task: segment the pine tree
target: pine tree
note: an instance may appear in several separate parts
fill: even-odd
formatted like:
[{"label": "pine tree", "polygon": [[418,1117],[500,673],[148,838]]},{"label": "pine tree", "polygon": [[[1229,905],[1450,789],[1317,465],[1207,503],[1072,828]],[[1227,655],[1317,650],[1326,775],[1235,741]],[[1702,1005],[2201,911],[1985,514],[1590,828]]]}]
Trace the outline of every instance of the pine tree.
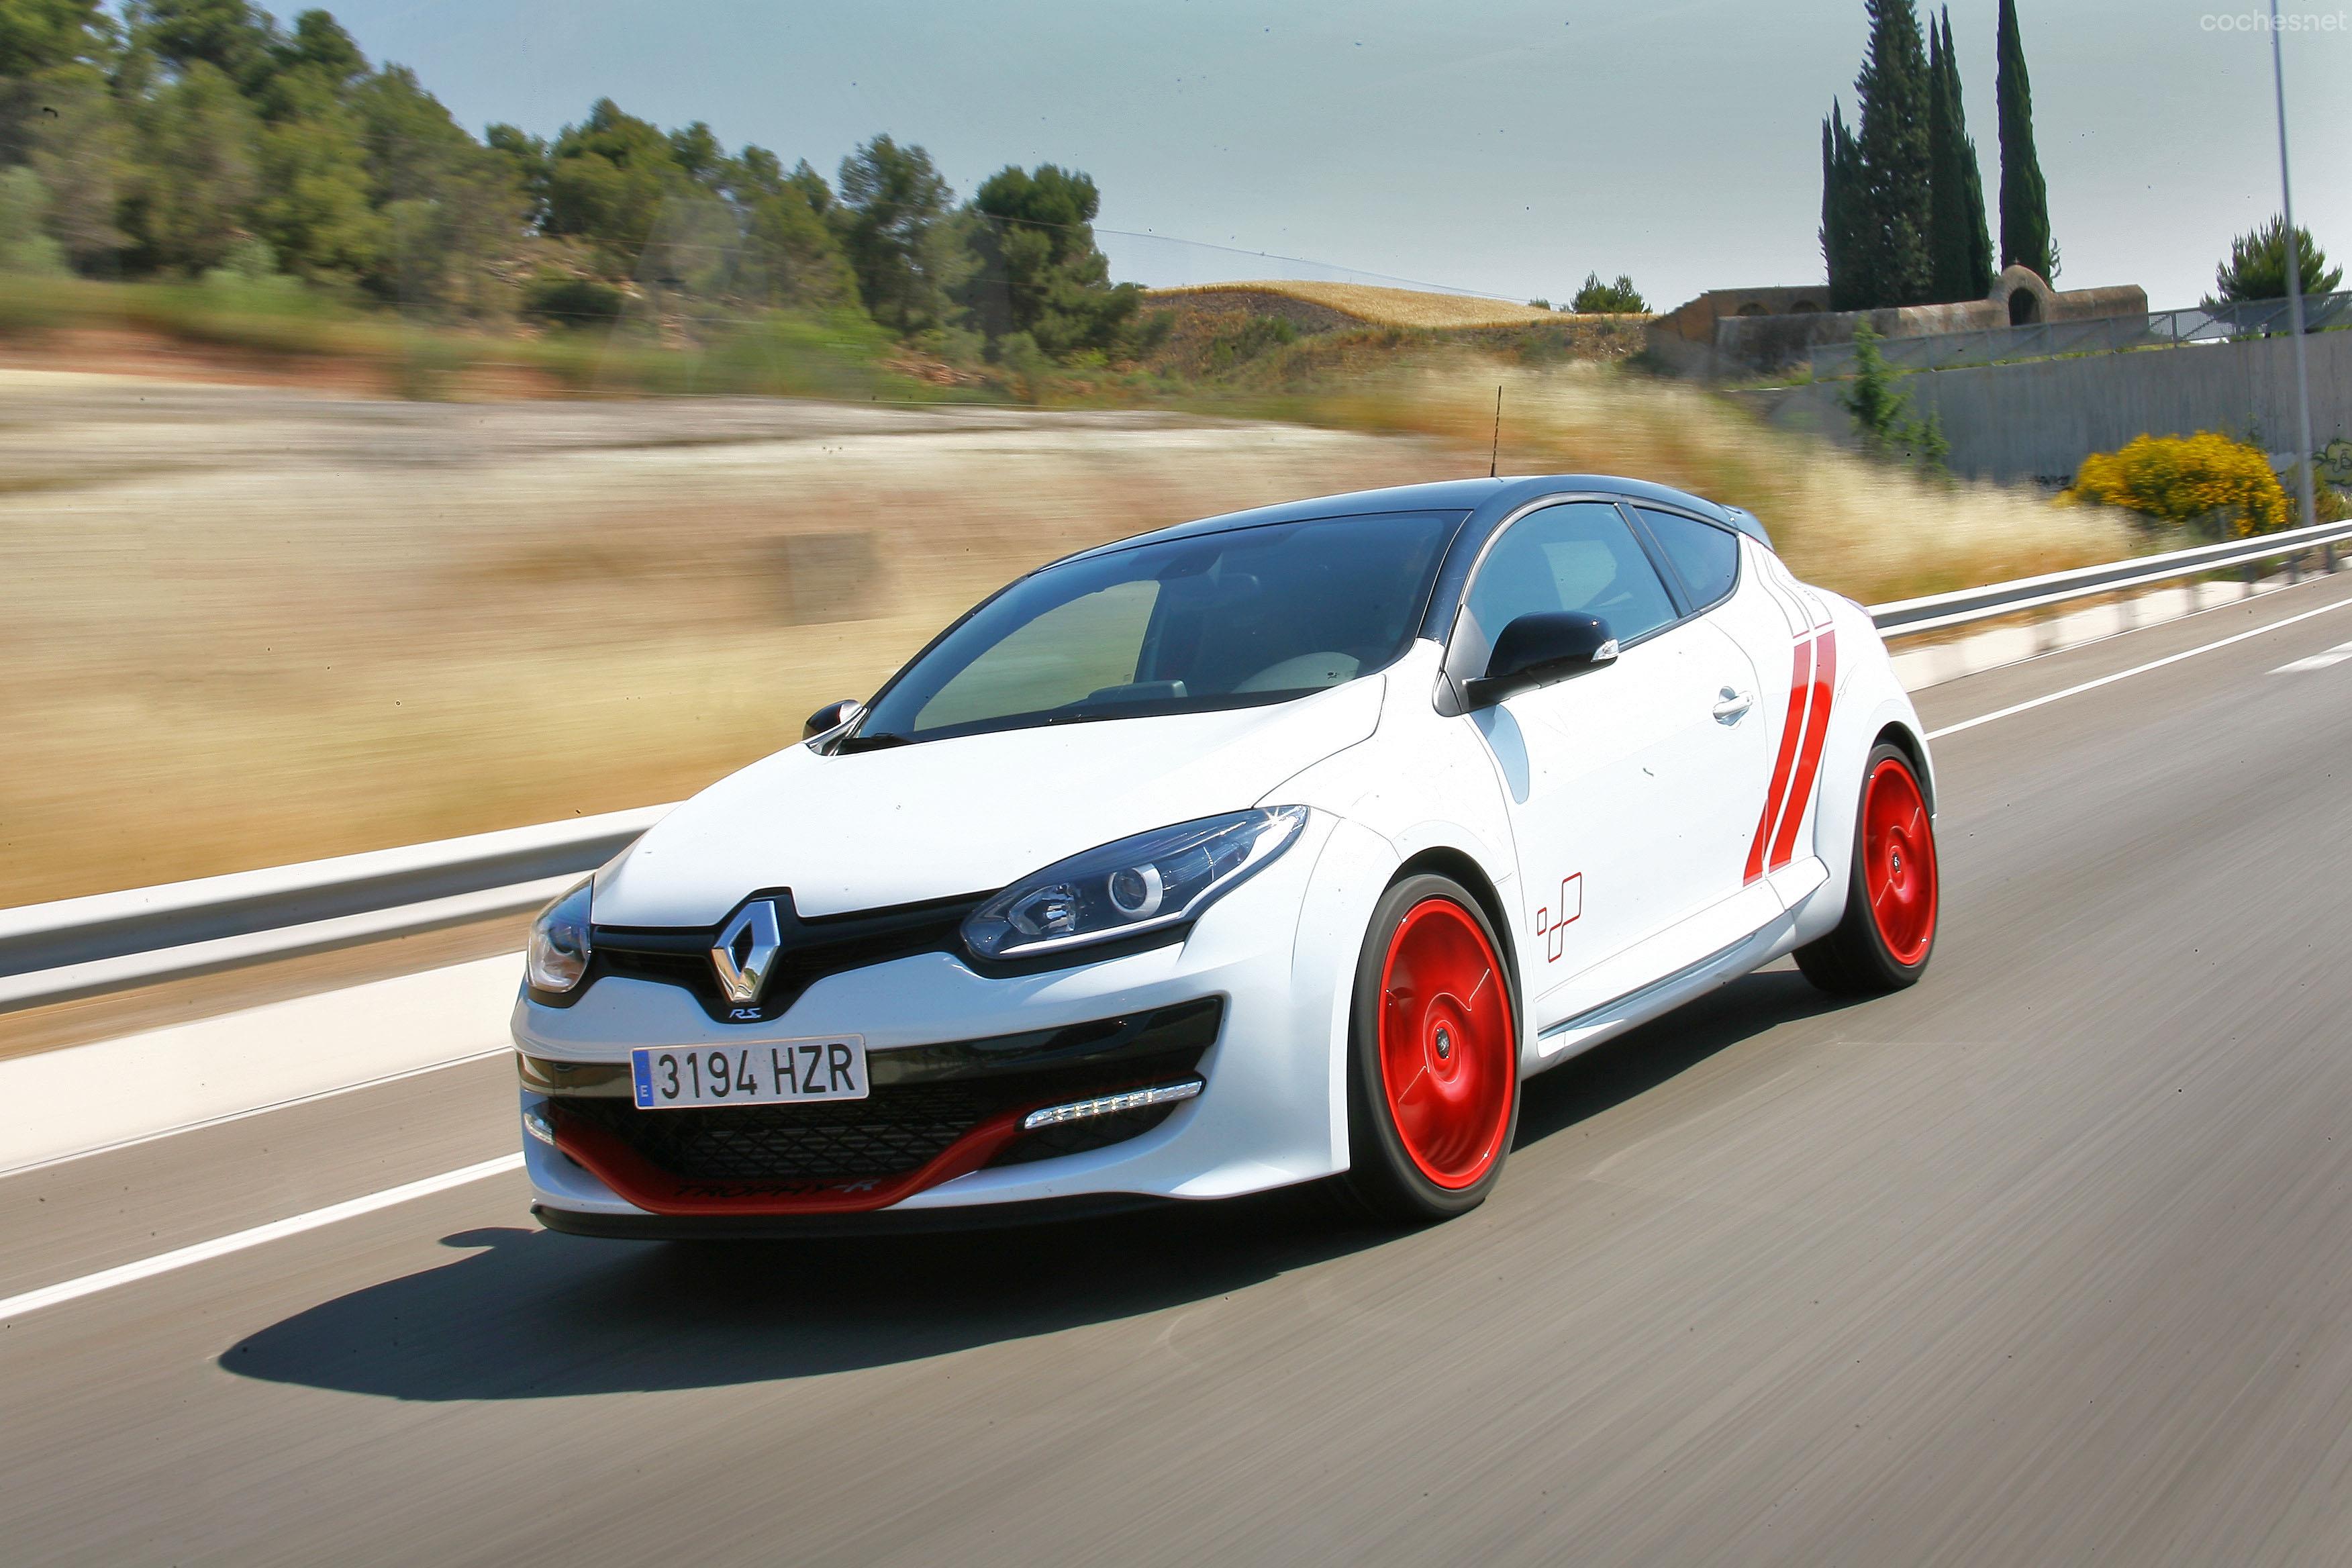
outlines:
[{"label": "pine tree", "polygon": [[1876,290],[1857,233],[1857,208],[1863,177],[1859,147],[1843,120],[1842,106],[1833,100],[1832,113],[1822,125],[1823,193],[1820,236],[1833,311],[1862,309],[1874,300]]},{"label": "pine tree", "polygon": [[1999,68],[1997,86],[2001,162],[2001,265],[2024,265],[2049,281],[2057,267],[2047,207],[2046,188],[2033,142],[2031,87],[2013,0],[2000,0],[1998,47]]},{"label": "pine tree", "polygon": [[1991,289],[1990,247],[1975,145],[1967,134],[1962,89],[1947,8],[1939,28],[1932,17],[1929,27],[1931,216],[1930,244],[1932,295],[1937,302],[1982,300]]},{"label": "pine tree", "polygon": [[1859,239],[1873,288],[1870,306],[1899,306],[1927,302],[1933,293],[1929,250],[1931,184],[1927,127],[1930,77],[1913,0],[1864,0],[1872,23],[1869,52],[1856,84],[1859,104],[1858,142],[1864,174],[1858,205]]}]

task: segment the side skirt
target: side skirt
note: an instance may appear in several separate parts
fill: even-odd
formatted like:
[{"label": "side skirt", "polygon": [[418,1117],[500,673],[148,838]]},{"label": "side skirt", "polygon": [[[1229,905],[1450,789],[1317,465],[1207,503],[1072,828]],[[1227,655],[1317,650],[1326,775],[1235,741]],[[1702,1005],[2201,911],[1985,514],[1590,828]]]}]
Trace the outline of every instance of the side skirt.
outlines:
[{"label": "side skirt", "polygon": [[1659,979],[1542,1030],[1536,1042],[1540,1058],[1526,1076],[1555,1067],[1769,962],[1794,929],[1794,918],[1785,913],[1748,937]]}]

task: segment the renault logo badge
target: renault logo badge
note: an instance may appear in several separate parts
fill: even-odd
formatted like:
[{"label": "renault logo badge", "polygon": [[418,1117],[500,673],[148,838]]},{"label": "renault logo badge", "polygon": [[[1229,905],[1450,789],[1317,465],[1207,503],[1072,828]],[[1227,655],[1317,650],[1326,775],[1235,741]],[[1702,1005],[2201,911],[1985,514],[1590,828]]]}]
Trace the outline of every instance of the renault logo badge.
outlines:
[{"label": "renault logo badge", "polygon": [[716,976],[729,1002],[740,1005],[756,1002],[780,950],[781,935],[776,909],[772,900],[759,900],[743,907],[722,931],[710,954]]}]

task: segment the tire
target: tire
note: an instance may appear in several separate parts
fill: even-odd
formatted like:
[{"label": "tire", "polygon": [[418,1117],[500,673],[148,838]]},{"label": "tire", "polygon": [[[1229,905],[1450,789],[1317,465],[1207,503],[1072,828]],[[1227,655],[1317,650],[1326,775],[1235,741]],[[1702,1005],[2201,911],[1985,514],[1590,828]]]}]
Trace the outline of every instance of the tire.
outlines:
[{"label": "tire", "polygon": [[1864,769],[1845,910],[1838,927],[1794,953],[1801,970],[1814,985],[1832,994],[1879,995],[1916,984],[1932,956],[1939,921],[1939,871],[1932,824],[1910,757],[1899,747],[1882,743],[1872,752]]},{"label": "tire", "polygon": [[1386,1222],[1423,1225],[1464,1214],[1486,1200],[1499,1180],[1519,1114],[1517,996],[1501,943],[1475,899],[1444,876],[1420,875],[1402,879],[1384,893],[1369,925],[1352,998],[1348,1080],[1350,1167],[1342,1184],[1358,1205]]}]

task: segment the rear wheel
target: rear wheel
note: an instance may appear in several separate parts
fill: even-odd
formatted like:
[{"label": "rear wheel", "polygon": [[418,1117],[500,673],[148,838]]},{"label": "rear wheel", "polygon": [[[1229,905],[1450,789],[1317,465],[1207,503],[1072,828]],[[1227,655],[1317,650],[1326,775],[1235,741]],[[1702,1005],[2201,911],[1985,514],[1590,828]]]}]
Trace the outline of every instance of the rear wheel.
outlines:
[{"label": "rear wheel", "polygon": [[1385,1219],[1416,1224],[1453,1216],[1482,1204],[1500,1176],[1518,1114],[1517,1001],[1496,936],[1472,895],[1448,878],[1424,875],[1406,879],[1389,889],[1376,909],[1361,954],[1351,1016],[1349,1087],[1351,1166],[1345,1185],[1363,1205]]},{"label": "rear wheel", "polygon": [[1802,972],[1816,985],[1833,994],[1872,995],[1915,984],[1932,956],[1939,914],[1939,871],[1931,820],[1910,757],[1898,747],[1884,743],[1874,750],[1866,764],[1857,817],[1846,909],[1838,927],[1794,954]]}]

